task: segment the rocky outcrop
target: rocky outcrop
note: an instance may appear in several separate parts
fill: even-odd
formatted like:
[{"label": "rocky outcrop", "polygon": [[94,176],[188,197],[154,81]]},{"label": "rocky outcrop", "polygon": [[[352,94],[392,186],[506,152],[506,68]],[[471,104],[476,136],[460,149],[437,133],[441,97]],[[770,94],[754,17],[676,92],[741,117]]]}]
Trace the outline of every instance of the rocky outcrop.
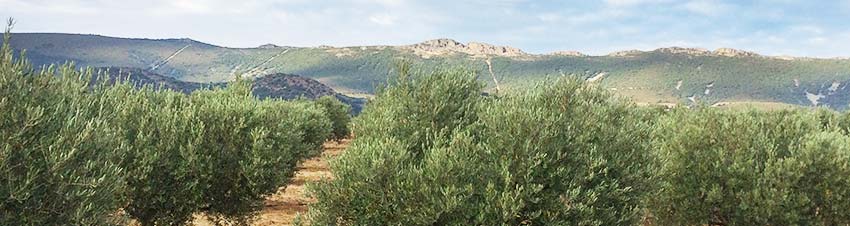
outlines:
[{"label": "rocky outcrop", "polygon": [[762,56],[758,54],[753,52],[752,52],[740,50],[729,48],[720,48],[712,52],[714,55],[732,57],[751,57]]},{"label": "rocky outcrop", "polygon": [[619,57],[626,57],[635,56],[640,54],[644,52],[643,51],[637,50],[628,50],[624,51],[620,51],[611,53],[606,56]]},{"label": "rocky outcrop", "polygon": [[[740,50],[729,48],[720,48],[716,50],[712,51],[700,48],[667,47],[669,48],[660,48],[652,51],[658,53],[675,54],[679,54],[695,56],[714,56],[737,57],[762,57],[759,54],[752,52]],[[626,51],[621,51],[608,54],[607,56],[618,57],[624,57],[635,56],[645,52],[637,50],[628,50]]]},{"label": "rocky outcrop", "polygon": [[459,53],[477,56],[504,56],[511,57],[528,55],[524,52],[517,48],[505,46],[499,46],[483,43],[473,42],[466,44],[461,43],[451,39],[435,39],[416,44],[406,46],[402,46],[402,48],[411,50],[416,54],[427,57],[431,56],[453,54]]},{"label": "rocky outcrop", "polygon": [[587,55],[577,51],[557,51],[552,53],[551,53],[548,55],[563,56],[567,56],[582,57],[589,56]]},{"label": "rocky outcrop", "polygon": [[526,55],[523,51],[517,48],[505,46],[496,46],[484,43],[471,42],[467,44],[467,49],[468,53],[475,55],[488,55],[511,56],[515,56]]},{"label": "rocky outcrop", "polygon": [[667,48],[662,48],[655,50],[657,52],[675,54],[685,54],[690,55],[703,56],[712,54],[712,52],[705,49],[697,48],[690,48],[674,47],[671,47]]}]

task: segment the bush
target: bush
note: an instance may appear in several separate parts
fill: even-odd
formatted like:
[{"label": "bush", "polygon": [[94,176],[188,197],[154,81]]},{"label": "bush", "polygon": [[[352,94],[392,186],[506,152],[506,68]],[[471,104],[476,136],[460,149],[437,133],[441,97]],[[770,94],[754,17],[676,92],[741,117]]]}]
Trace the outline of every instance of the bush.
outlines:
[{"label": "bush", "polygon": [[309,216],[316,225],[490,225],[547,224],[613,225],[632,224],[640,220],[643,195],[650,189],[647,179],[650,175],[651,156],[647,150],[649,131],[640,117],[629,110],[631,106],[613,98],[599,89],[586,86],[577,80],[562,80],[534,91],[497,98],[483,98],[474,74],[461,71],[438,70],[430,74],[415,73],[410,77],[402,76],[397,84],[382,91],[354,123],[357,137],[344,154],[330,164],[335,180],[321,182],[311,186],[311,194],[318,199],[311,207]]},{"label": "bush", "polygon": [[[338,158],[330,162],[331,169],[336,179],[309,186],[312,194],[319,200],[310,206],[309,216],[314,225],[418,225],[434,223],[440,209],[429,208],[438,205],[451,205],[438,195],[443,191],[433,183],[442,182],[444,176],[472,175],[459,171],[448,174],[432,174],[437,171],[426,171],[425,168],[436,166],[425,162],[429,161],[425,155],[437,146],[441,146],[454,135],[455,128],[464,128],[475,122],[477,105],[481,97],[482,84],[478,83],[473,73],[461,70],[438,70],[428,74],[421,71],[411,74],[403,72],[395,83],[382,91],[352,123],[356,137],[351,146]],[[475,152],[448,152],[461,155]],[[456,162],[460,165],[466,162]]]},{"label": "bush", "polygon": [[848,140],[846,136],[833,132],[821,133],[831,127],[830,123],[822,124],[824,114],[790,111],[768,113],[756,112],[724,112],[708,109],[693,111],[683,110],[661,120],[655,141],[661,165],[659,173],[660,188],[652,201],[653,215],[661,225],[791,225],[815,223],[826,225],[848,222],[846,204],[848,184],[846,178],[834,175],[847,175],[847,146],[840,146]]},{"label": "bush", "polygon": [[318,98],[315,102],[322,107],[325,112],[330,119],[332,126],[332,131],[330,139],[338,141],[350,136],[350,131],[348,125],[351,120],[351,107],[343,103],[337,99],[331,96],[325,96]]},{"label": "bush", "polygon": [[780,161],[772,172],[776,180],[772,182],[782,191],[781,195],[783,203],[777,206],[777,211],[783,213],[782,220],[791,224],[842,225],[850,225],[850,177],[846,176],[850,174],[850,138],[845,134],[834,132],[820,132],[806,136],[802,144],[787,158]]},{"label": "bush", "polygon": [[410,73],[405,69],[400,72],[399,78],[378,93],[375,99],[368,104],[368,109],[356,118],[353,123],[353,132],[359,137],[394,137],[404,144],[411,152],[418,153],[432,145],[435,139],[449,137],[452,131],[474,123],[477,119],[476,109],[482,97],[483,84],[476,80],[476,75],[471,71],[460,69],[438,69],[432,72],[418,71]]},{"label": "bush", "polygon": [[306,157],[310,157],[320,152],[321,152],[323,143],[332,137],[333,137],[333,132],[336,128],[334,124],[334,119],[329,117],[325,109],[322,105],[312,101],[304,102],[294,101],[296,102],[286,102],[285,106],[290,104],[289,108],[298,109],[298,111],[294,111],[282,119],[290,120],[296,123],[296,128],[304,133],[302,141],[305,146],[299,149],[308,154]]},{"label": "bush", "polygon": [[326,140],[330,132],[330,123],[322,111],[313,105],[285,103],[271,100],[257,101],[250,96],[250,85],[243,82],[234,84],[224,90],[196,92],[191,95],[192,103],[196,105],[198,118],[205,127],[203,131],[206,135],[197,148],[202,159],[201,174],[205,178],[202,197],[204,211],[216,221],[221,222],[246,223],[262,206],[265,196],[273,193],[293,176],[297,162],[319,147],[322,141]]},{"label": "bush", "polygon": [[111,117],[98,109],[109,107],[104,100],[105,96],[91,94],[87,85],[77,78],[91,76],[75,70],[69,65],[36,73],[25,60],[15,60],[8,42],[9,36],[7,31],[0,53],[0,126],[0,198],[0,225],[90,225],[115,223],[114,215],[122,203],[121,194],[124,188],[123,179],[124,171],[118,164],[126,150],[115,128],[111,127],[104,118]]},{"label": "bush", "polygon": [[505,224],[512,225],[524,224],[541,225],[634,225],[642,218],[642,201],[646,193],[651,190],[652,157],[649,151],[649,122],[643,118],[643,113],[634,111],[633,106],[594,86],[587,85],[576,79],[562,78],[550,85],[537,87],[523,93],[510,94],[483,110],[480,117],[483,125],[483,150],[488,153],[488,165],[485,169],[496,170],[487,174],[499,175],[496,180],[480,182],[490,186],[485,194],[486,200],[477,207],[484,216],[479,218],[492,220],[481,223],[487,225]]},{"label": "bush", "polygon": [[271,100],[262,101],[250,96],[250,84],[239,80],[225,89],[199,91],[189,95],[147,87],[137,90],[132,84],[94,75],[91,70],[79,71],[72,65],[36,72],[23,60],[15,60],[8,42],[8,33],[0,55],[0,145],[0,197],[7,197],[0,201],[0,225],[80,225],[125,224],[121,209],[144,225],[179,225],[188,222],[194,213],[204,212],[218,223],[246,224],[261,207],[264,197],[275,192],[292,177],[297,163],[318,151],[331,134],[331,122],[320,105],[314,103]]},{"label": "bush", "polygon": [[202,163],[197,150],[204,136],[204,126],[198,119],[197,113],[183,94],[172,92],[154,92],[149,87],[137,92],[128,85],[119,85],[109,90],[108,96],[121,97],[113,101],[117,117],[112,118],[114,124],[122,129],[124,138],[131,148],[123,165],[127,171],[127,188],[126,192],[129,202],[125,210],[128,214],[136,219],[143,225],[178,225],[187,222],[201,206],[201,191],[203,179],[197,167]]}]

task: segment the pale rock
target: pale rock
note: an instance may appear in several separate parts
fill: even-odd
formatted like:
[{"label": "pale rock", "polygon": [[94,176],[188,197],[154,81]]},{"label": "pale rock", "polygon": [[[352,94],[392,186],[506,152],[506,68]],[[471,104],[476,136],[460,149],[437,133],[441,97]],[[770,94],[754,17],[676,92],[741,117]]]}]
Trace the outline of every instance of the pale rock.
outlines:
[{"label": "pale rock", "polygon": [[504,56],[511,57],[528,55],[518,48],[503,46],[497,46],[484,43],[472,42],[465,45],[464,44],[451,39],[435,39],[420,43],[401,47],[401,48],[408,49],[421,56],[425,57],[437,55],[444,55],[456,53],[463,53],[478,56]]},{"label": "pale rock", "polygon": [[755,53],[746,51],[729,48],[720,48],[714,51],[713,50],[713,54],[721,56],[732,57],[752,57],[759,56],[761,55]]},{"label": "pale rock", "polygon": [[617,57],[629,57],[638,55],[642,53],[643,53],[643,51],[637,50],[628,50],[624,51],[621,51],[615,52],[608,54],[608,56]]},{"label": "pale rock", "polygon": [[557,52],[550,53],[550,55],[561,56],[566,56],[581,57],[585,57],[589,55],[587,55],[577,51],[555,51]]},{"label": "pale rock", "polygon": [[690,48],[674,47],[671,47],[667,48],[661,48],[654,51],[658,52],[676,54],[685,54],[690,55],[701,56],[710,55],[712,52],[705,49],[697,48]]}]

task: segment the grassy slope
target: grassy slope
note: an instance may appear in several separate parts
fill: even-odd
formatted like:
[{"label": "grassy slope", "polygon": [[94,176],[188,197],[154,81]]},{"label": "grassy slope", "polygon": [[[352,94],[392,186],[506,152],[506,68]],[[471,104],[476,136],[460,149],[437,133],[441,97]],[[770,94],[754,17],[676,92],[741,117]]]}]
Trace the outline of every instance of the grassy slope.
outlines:
[{"label": "grassy slope", "polygon": [[[568,74],[590,77],[605,72],[601,84],[624,95],[629,96],[640,102],[654,103],[659,102],[688,103],[687,97],[695,95],[697,100],[710,103],[721,102],[777,102],[800,105],[811,105],[804,93],[824,94],[819,102],[842,110],[850,104],[850,89],[845,88],[850,79],[850,60],[819,59],[815,60],[784,60],[760,57],[697,56],[657,52],[646,52],[634,56],[622,57],[596,56],[592,57],[540,56],[517,58],[496,57],[492,60],[495,73],[505,87],[520,87],[552,77]],[[339,90],[371,93],[377,85],[384,83],[390,70],[398,59],[408,59],[426,68],[438,66],[465,66],[481,72],[481,79],[493,86],[484,59],[458,55],[425,59],[399,49],[390,47],[359,47],[324,49],[320,48],[262,48],[240,49],[219,47],[185,39],[152,40],[142,39],[124,39],[87,35],[43,34],[14,34],[12,44],[17,49],[27,49],[29,57],[37,64],[60,63],[70,59],[82,66],[117,66],[147,68],[186,46],[191,45],[155,72],[187,81],[202,82],[218,82],[231,79],[237,73],[251,72],[255,75],[274,73],[298,74],[320,80]],[[836,91],[828,90],[833,82],[841,82]],[[710,94],[705,96],[706,86],[713,83]],[[679,90],[674,88],[680,79],[683,83]],[[799,79],[800,87],[795,86],[793,79]]]}]

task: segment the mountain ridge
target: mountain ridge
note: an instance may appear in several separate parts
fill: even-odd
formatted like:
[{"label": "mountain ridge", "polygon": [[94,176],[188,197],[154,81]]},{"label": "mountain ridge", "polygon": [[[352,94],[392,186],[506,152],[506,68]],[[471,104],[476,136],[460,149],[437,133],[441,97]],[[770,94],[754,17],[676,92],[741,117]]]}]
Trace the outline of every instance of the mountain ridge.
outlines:
[{"label": "mountain ridge", "polygon": [[[132,67],[149,69],[153,72],[183,81],[202,83],[225,82],[240,74],[246,77],[259,77],[276,73],[297,74],[317,80],[345,94],[371,94],[392,79],[392,74],[399,59],[407,61],[422,69],[429,70],[442,67],[462,67],[480,75],[480,79],[493,92],[497,81],[505,89],[527,86],[554,77],[569,75],[591,80],[620,95],[630,97],[638,103],[691,105],[695,100],[710,105],[723,102],[772,102],[805,106],[827,106],[839,109],[850,107],[850,89],[844,89],[850,80],[850,60],[788,57],[772,57],[735,49],[708,50],[695,48],[669,47],[648,51],[624,51],[601,56],[590,56],[570,51],[548,54],[529,54],[518,49],[481,43],[465,44],[448,39],[399,46],[313,47],[293,47],[266,45],[261,48],[229,48],[195,43],[186,39],[169,39],[163,40],[110,38],[102,36],[83,36],[16,33],[12,35],[12,46],[18,52],[26,48],[28,57],[36,66],[74,61],[79,67]],[[834,91],[828,90],[836,81],[843,86]],[[440,54],[423,55],[416,50],[435,52]]]},{"label": "mountain ridge", "polygon": [[310,48],[331,49],[354,48],[388,48],[392,47],[408,49],[429,48],[434,48],[443,53],[467,53],[473,55],[488,55],[514,57],[525,56],[539,56],[556,55],[590,57],[609,56],[621,56],[630,53],[665,52],[690,54],[695,55],[703,55],[712,54],[721,56],[738,57],[742,56],[763,57],[791,60],[804,59],[849,60],[850,56],[828,57],[795,56],[789,55],[769,55],[747,50],[727,47],[720,47],[712,51],[704,48],[696,47],[684,47],[676,46],[658,47],[652,50],[621,50],[599,55],[586,54],[575,50],[557,50],[544,53],[529,53],[517,47],[496,45],[483,42],[472,41],[464,43],[451,38],[439,38],[427,40],[413,44],[391,45],[335,46],[326,45],[312,46],[292,46],[269,43],[254,47],[231,47],[213,44],[189,38],[146,38],[122,37],[94,34],[43,32],[23,32],[11,34],[14,35],[48,35],[71,36],[88,36],[100,38],[119,39],[137,41],[157,41],[178,42],[229,49],[284,48]]}]

